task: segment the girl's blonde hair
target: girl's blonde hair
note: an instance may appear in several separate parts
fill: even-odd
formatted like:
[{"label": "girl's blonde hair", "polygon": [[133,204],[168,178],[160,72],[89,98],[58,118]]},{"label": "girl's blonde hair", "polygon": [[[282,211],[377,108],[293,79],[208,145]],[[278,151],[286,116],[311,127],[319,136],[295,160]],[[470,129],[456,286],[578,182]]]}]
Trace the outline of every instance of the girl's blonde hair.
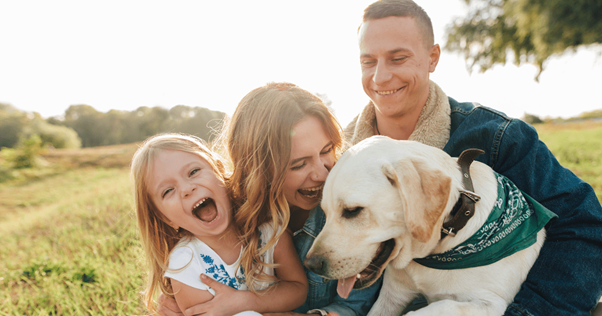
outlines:
[{"label": "girl's blonde hair", "polygon": [[[227,143],[227,151],[234,166],[229,188],[232,195],[235,212],[234,218],[243,243],[243,254],[240,262],[245,272],[246,281],[250,289],[255,281],[270,279],[261,272],[266,263],[260,259],[260,255],[273,246],[287,227],[290,216],[290,210],[283,192],[283,186],[287,173],[291,150],[291,133],[295,124],[309,116],[314,116],[320,120],[333,144],[333,150],[339,155],[343,145],[343,136],[341,127],[333,114],[319,97],[290,83],[269,83],[250,92],[241,100],[229,123],[222,133],[222,141]],[[274,227],[275,232],[280,231],[269,240],[264,248],[258,250],[259,240],[258,226],[269,221]]]},{"label": "girl's blonde hair", "polygon": [[157,209],[152,200],[147,187],[154,157],[162,150],[174,150],[196,154],[210,164],[218,178],[227,185],[228,181],[225,166],[222,159],[205,145],[203,140],[195,136],[180,134],[162,134],[148,138],[134,154],[131,166],[131,176],[134,183],[134,189],[135,207],[142,245],[145,251],[149,270],[144,301],[146,306],[152,313],[156,312],[154,298],[160,289],[167,296],[173,297],[172,289],[167,279],[163,277],[168,265],[169,254],[180,239],[192,235],[181,228],[178,232],[167,223],[167,218]]}]

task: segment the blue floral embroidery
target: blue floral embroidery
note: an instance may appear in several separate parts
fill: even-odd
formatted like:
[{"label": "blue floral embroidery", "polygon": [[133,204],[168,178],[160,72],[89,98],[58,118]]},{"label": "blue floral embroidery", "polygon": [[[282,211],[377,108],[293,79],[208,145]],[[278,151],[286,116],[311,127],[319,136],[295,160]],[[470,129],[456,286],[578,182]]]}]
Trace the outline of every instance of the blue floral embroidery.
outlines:
[{"label": "blue floral embroidery", "polygon": [[203,261],[209,266],[206,270],[205,273],[217,281],[238,290],[240,286],[239,282],[235,278],[231,278],[226,271],[223,265],[224,264],[216,265],[212,257],[203,254],[200,255]]}]

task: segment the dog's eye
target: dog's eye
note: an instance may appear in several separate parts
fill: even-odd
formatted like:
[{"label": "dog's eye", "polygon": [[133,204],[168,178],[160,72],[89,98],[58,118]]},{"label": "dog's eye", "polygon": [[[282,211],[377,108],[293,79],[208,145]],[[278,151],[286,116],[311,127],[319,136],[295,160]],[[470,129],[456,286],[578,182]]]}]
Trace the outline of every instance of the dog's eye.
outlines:
[{"label": "dog's eye", "polygon": [[352,218],[358,215],[363,209],[363,207],[357,207],[353,208],[345,208],[342,215],[345,218]]}]

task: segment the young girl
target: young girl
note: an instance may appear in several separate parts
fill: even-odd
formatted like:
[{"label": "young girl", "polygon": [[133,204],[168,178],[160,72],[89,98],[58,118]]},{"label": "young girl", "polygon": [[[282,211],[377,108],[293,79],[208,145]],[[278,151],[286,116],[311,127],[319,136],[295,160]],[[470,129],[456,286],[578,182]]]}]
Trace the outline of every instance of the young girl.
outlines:
[{"label": "young girl", "polygon": [[[281,231],[274,231],[270,224],[257,225],[260,241],[252,246],[259,248],[254,263],[240,268],[240,261],[249,262],[239,240],[239,231],[232,223],[233,214],[229,195],[226,186],[227,181],[224,164],[216,154],[212,152],[197,137],[177,134],[167,134],[152,137],[145,142],[133,157],[131,171],[134,182],[136,210],[143,246],[146,252],[150,270],[145,302],[151,312],[155,311],[154,298],[159,290],[167,296],[174,296],[180,309],[184,310],[191,306],[212,300],[215,292],[199,279],[201,273],[239,290],[251,289],[247,295],[239,295],[236,301],[229,302],[227,313],[231,315],[246,310],[254,310],[260,312],[272,312],[285,311],[300,306],[306,298],[307,282],[300,262],[293,247],[291,234]],[[279,292],[281,299],[277,302],[261,300],[261,293],[272,289]],[[275,274],[279,282],[267,289],[270,284],[276,281]]]}]

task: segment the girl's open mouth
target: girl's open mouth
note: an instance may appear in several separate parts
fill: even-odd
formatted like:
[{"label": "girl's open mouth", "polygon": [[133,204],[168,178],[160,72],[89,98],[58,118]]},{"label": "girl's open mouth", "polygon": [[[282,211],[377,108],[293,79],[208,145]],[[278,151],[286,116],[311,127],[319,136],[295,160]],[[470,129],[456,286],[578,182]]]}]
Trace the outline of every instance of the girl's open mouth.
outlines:
[{"label": "girl's open mouth", "polygon": [[216,205],[212,198],[204,198],[193,207],[192,214],[200,220],[207,223],[210,223],[216,219],[218,214]]}]

